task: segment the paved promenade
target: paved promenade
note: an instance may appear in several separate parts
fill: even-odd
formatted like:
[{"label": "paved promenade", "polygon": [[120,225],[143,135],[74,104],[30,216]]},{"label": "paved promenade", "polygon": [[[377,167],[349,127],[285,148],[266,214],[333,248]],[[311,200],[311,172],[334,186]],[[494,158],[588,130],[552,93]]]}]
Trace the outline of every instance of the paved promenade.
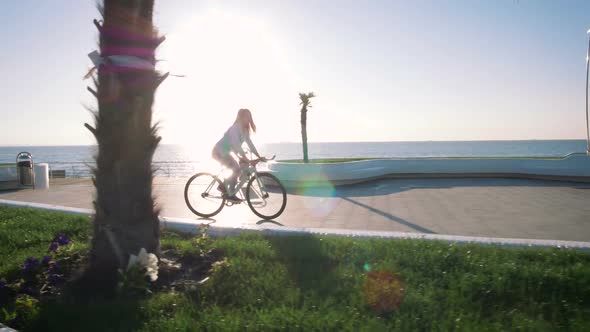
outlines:
[{"label": "paved promenade", "polygon": [[[361,230],[415,232],[450,235],[582,241],[590,241],[590,184],[510,179],[391,179],[344,187],[308,189],[303,191],[289,193],[286,211],[277,220],[263,222],[250,211],[246,203],[223,209],[220,214],[209,220],[199,219],[189,211],[184,202],[183,193],[185,179],[167,178],[156,178],[154,190],[164,217],[194,218],[196,222],[213,223],[217,225],[260,225],[276,227],[284,226],[314,228],[335,228]],[[91,209],[94,189],[89,179],[63,179],[53,181],[49,190],[44,191],[38,190],[0,191],[0,199],[32,202]]]}]

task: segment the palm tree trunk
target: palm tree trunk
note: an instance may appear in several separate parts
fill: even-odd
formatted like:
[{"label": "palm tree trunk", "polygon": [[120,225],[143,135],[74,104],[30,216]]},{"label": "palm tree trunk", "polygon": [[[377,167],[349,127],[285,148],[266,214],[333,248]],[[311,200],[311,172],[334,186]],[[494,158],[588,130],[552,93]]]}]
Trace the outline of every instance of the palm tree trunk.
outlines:
[{"label": "palm tree trunk", "polygon": [[[98,146],[93,180],[96,187],[94,229],[89,264],[86,275],[97,278],[107,288],[115,286],[117,278],[117,269],[125,267],[130,254],[137,254],[142,247],[149,252],[159,254],[159,220],[152,193],[152,158],[160,138],[156,136],[156,128],[152,124],[152,108],[155,90],[163,78],[153,69],[136,69],[114,65],[107,62],[98,68],[98,78],[96,82],[98,105],[98,111],[95,115],[96,130],[86,125],[95,135]],[[138,57],[155,65],[155,50],[162,40],[158,39],[152,23],[154,0],[105,0],[102,9],[104,22],[101,28],[95,21],[100,31],[100,51],[103,58],[109,55],[128,55]]]},{"label": "palm tree trunk", "polygon": [[307,121],[306,112],[307,114],[307,109],[303,108],[302,107],[301,114],[301,131],[302,135],[303,153],[303,158],[305,163],[309,162],[308,156],[307,135],[306,125]]}]

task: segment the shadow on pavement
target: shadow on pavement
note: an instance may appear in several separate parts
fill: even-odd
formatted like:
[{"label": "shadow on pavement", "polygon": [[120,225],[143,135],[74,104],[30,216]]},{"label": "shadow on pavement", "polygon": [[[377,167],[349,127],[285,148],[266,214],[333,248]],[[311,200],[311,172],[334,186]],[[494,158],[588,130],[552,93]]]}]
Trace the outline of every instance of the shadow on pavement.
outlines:
[{"label": "shadow on pavement", "polygon": [[258,225],[262,225],[266,223],[274,224],[275,225],[280,226],[284,226],[284,225],[274,220],[268,220],[262,219],[255,223]]},{"label": "shadow on pavement", "polygon": [[213,224],[217,222],[217,220],[212,218],[196,218],[196,219],[200,224],[208,226]]},{"label": "shadow on pavement", "polygon": [[380,210],[365,204],[356,201],[346,197],[342,197],[342,199],[349,202],[367,209],[372,212],[390,220],[398,223],[413,229],[421,233],[436,234],[435,232],[429,229],[420,226],[386,212]]}]

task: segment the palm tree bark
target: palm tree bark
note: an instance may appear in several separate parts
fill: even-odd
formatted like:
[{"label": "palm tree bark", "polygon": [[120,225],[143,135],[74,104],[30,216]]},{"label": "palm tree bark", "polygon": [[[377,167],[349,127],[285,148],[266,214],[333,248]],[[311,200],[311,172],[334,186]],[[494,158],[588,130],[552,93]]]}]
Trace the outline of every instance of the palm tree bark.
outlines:
[{"label": "palm tree bark", "polygon": [[[98,67],[98,78],[95,82],[98,102],[98,110],[95,115],[95,129],[87,125],[96,137],[98,149],[93,179],[96,187],[94,229],[87,276],[98,278],[105,287],[115,286],[117,278],[117,269],[125,267],[130,254],[137,254],[141,248],[159,255],[159,219],[152,192],[152,158],[160,139],[156,134],[156,127],[152,125],[152,108],[155,91],[162,78],[153,67],[137,69],[107,61]],[[163,39],[159,39],[152,23],[154,0],[105,0],[102,9],[104,22],[101,26],[95,21],[100,33],[100,52],[103,59],[111,55],[125,55],[155,65],[155,50]]]},{"label": "palm tree bark", "polygon": [[301,109],[301,130],[302,138],[303,150],[303,154],[304,162],[307,163],[309,162],[308,157],[307,135],[306,124],[307,126],[307,110],[305,106]]},{"label": "palm tree bark", "polygon": [[300,102],[301,108],[301,126],[302,140],[304,160],[305,164],[309,162],[308,154],[307,135],[307,112],[309,107],[312,107],[310,100],[316,96],[312,91],[308,93],[299,93]]}]

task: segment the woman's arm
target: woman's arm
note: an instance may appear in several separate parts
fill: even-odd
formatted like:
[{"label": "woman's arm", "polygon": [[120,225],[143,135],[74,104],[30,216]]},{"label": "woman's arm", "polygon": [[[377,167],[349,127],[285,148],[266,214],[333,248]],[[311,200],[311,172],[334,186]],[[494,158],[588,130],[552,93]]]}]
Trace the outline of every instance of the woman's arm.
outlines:
[{"label": "woman's arm", "polygon": [[261,157],[251,140],[248,134],[247,136],[246,134],[245,139],[245,140],[247,144],[250,149],[250,151],[254,153],[258,158],[262,158]]},{"label": "woman's arm", "polygon": [[240,132],[239,127],[238,127],[234,125],[229,129],[228,134],[228,138],[230,143],[231,149],[238,157],[240,159],[246,158],[246,154],[242,148],[242,143],[240,137],[241,133]]}]

